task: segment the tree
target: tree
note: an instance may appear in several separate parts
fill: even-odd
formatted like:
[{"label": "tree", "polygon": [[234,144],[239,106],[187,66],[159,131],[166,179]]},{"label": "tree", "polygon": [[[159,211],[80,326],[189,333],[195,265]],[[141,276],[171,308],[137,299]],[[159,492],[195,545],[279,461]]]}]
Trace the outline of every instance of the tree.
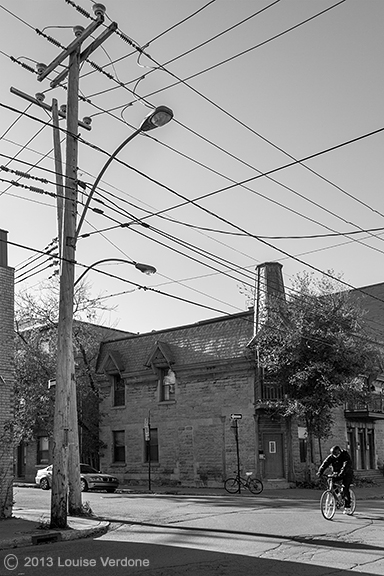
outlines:
[{"label": "tree", "polygon": [[286,388],[285,400],[274,406],[282,416],[296,416],[304,422],[308,432],[308,462],[312,461],[312,437],[319,439],[329,437],[332,424],[332,410],[349,400],[367,397],[367,376],[380,370],[381,361],[378,347],[367,335],[364,323],[364,311],[355,304],[350,292],[340,290],[340,283],[326,275],[317,281],[311,273],[296,276],[291,294],[284,306],[281,299],[272,303],[268,309],[267,320],[256,339],[261,368],[266,378],[283,383]]},{"label": "tree", "polygon": [[[43,430],[49,436],[53,433],[54,389],[48,389],[48,380],[55,380],[56,364],[58,308],[58,285],[55,279],[39,287],[39,292],[21,291],[15,295],[16,307],[15,313],[16,323],[16,350],[15,361],[16,367],[14,438],[15,444],[35,438],[37,432]],[[80,283],[75,293],[74,310],[74,352],[76,364],[76,378],[78,402],[78,419],[81,441],[81,459],[98,467],[99,439],[98,433],[99,415],[99,389],[95,373],[95,364],[100,341],[110,335],[115,330],[89,323],[96,320],[101,311],[109,310],[102,302],[100,298],[92,299],[88,296],[88,287]]]}]

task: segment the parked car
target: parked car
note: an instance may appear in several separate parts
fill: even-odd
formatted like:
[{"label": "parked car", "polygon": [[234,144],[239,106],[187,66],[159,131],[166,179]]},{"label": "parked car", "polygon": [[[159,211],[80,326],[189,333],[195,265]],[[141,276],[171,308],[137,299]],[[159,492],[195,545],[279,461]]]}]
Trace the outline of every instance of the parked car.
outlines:
[{"label": "parked car", "polygon": [[[89,490],[105,490],[111,493],[115,492],[119,483],[117,478],[110,475],[102,473],[87,464],[80,464],[81,482],[81,489],[84,493]],[[35,479],[35,484],[44,490],[49,490],[52,485],[52,471],[53,465],[50,465],[45,468],[38,470]]]}]

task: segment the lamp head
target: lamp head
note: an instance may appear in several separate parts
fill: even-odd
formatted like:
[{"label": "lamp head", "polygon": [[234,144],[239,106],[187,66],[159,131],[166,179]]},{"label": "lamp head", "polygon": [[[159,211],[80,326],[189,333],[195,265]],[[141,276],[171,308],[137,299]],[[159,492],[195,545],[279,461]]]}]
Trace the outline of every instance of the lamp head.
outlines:
[{"label": "lamp head", "polygon": [[150,114],[146,116],[140,128],[141,131],[148,131],[153,129],[164,125],[171,121],[173,117],[173,111],[169,108],[165,106],[157,106]]},{"label": "lamp head", "polygon": [[143,273],[149,275],[155,274],[157,271],[155,267],[142,263],[135,263],[135,268],[142,272]]}]

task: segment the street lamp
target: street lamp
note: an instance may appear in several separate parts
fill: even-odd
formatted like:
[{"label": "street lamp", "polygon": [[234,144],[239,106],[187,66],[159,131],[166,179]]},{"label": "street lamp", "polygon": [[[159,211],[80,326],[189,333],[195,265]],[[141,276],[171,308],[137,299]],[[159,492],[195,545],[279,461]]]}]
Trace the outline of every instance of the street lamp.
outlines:
[{"label": "street lamp", "polygon": [[157,106],[151,113],[147,115],[138,129],[137,129],[125,139],[111,155],[101,170],[95,181],[86,201],[75,235],[75,243],[78,237],[90,203],[94,193],[100,181],[108,167],[122,149],[134,138],[139,134],[143,132],[147,132],[158,127],[162,127],[173,119],[173,111],[169,108],[165,106]]},{"label": "street lamp", "polygon": [[89,270],[102,263],[112,261],[125,263],[129,264],[134,265],[136,269],[147,275],[151,275],[156,273],[156,268],[150,265],[133,261],[123,259],[115,258],[106,258],[93,263],[89,266],[87,266],[83,273],[80,275],[74,283],[75,287],[81,280]]},{"label": "street lamp", "polygon": [[[68,85],[67,148],[66,160],[67,164],[66,181],[62,234],[63,238],[61,255],[62,259],[60,282],[57,360],[54,429],[53,471],[51,501],[51,527],[62,528],[67,527],[67,504],[70,514],[77,515],[81,513],[81,502],[77,414],[72,335],[73,331],[73,299],[75,282],[74,278],[76,243],[84,219],[93,195],[102,177],[110,164],[117,155],[136,135],[167,124],[173,117],[173,111],[164,106],[157,107],[145,118],[140,127],[129,136],[109,157],[96,179],[87,200],[76,230],[77,198],[77,176],[78,88],[79,50],[70,52],[70,60]],[[140,270],[142,265],[135,263],[136,267]]]}]

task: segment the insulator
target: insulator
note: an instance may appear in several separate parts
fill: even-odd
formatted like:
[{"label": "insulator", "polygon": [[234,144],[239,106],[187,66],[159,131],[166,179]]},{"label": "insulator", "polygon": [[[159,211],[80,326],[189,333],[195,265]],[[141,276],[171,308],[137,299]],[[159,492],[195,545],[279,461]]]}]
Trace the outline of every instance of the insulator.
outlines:
[{"label": "insulator", "polygon": [[73,31],[76,37],[80,37],[84,31],[84,27],[83,27],[79,25],[73,27]]},{"label": "insulator", "polygon": [[47,66],[43,63],[37,63],[36,66],[36,70],[38,74],[38,75],[42,74],[45,70]]},{"label": "insulator", "polygon": [[106,8],[103,4],[99,3],[95,3],[93,6],[93,10],[96,17],[103,16],[104,16],[106,12]]}]

